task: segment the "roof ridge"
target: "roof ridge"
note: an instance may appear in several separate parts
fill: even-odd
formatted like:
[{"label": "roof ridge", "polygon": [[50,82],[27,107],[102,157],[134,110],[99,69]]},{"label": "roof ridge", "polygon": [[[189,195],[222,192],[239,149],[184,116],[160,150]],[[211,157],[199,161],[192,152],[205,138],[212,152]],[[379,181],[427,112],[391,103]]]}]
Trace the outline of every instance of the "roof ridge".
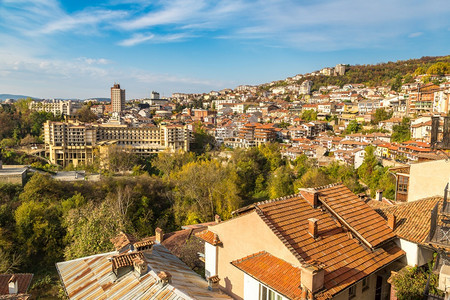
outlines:
[{"label": "roof ridge", "polygon": [[344,185],[343,184],[342,182],[335,182],[337,183],[333,183],[326,185],[313,188],[313,189],[317,191],[329,188],[340,185]]},{"label": "roof ridge", "polygon": [[239,263],[251,258],[253,258],[261,255],[266,253],[268,253],[264,250],[257,252],[246,256],[235,260],[231,262],[234,263]]},{"label": "roof ridge", "polygon": [[285,195],[287,196],[282,196],[277,198],[265,200],[264,201],[260,201],[254,204],[255,206],[255,208],[260,205],[271,203],[283,200],[285,200],[298,196],[300,196],[299,193],[294,193],[296,194]]}]

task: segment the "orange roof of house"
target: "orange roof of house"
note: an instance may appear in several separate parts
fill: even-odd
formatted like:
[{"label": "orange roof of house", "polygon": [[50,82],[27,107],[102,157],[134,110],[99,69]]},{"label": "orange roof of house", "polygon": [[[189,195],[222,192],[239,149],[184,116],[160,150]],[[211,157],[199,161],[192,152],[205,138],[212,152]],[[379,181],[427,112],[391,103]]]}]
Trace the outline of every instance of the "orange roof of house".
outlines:
[{"label": "orange roof of house", "polygon": [[396,224],[394,228],[394,231],[397,236],[403,239],[419,244],[423,244],[430,231],[430,212],[439,201],[441,206],[442,204],[443,198],[439,196],[435,197],[430,197],[411,202],[402,203],[392,206],[376,209],[377,212],[386,219],[388,214],[393,214],[396,218]]},{"label": "orange roof of house", "polygon": [[301,269],[262,250],[261,252],[253,254],[243,258],[231,262],[231,264],[235,266],[244,272],[261,282],[269,286],[278,292],[290,299],[301,299],[301,295],[302,291],[301,287]]},{"label": "orange roof of house", "polygon": [[341,218],[368,243],[371,248],[374,248],[390,239],[394,238],[395,236],[384,220],[369,206],[350,190],[345,186],[341,184],[338,184],[316,189],[319,193],[320,200],[336,213]]},{"label": "orange roof of house", "polygon": [[[325,271],[325,290],[314,297],[329,298],[351,285],[404,255],[404,252],[389,239],[395,237],[383,218],[344,186],[340,185],[335,185],[318,189],[320,201],[333,209],[324,211],[320,208],[313,208],[302,196],[294,195],[278,199],[255,204],[239,211],[244,213],[250,209],[257,207],[256,212],[268,226],[274,232],[301,264],[321,266]],[[314,239],[308,232],[308,218],[314,218],[318,220],[319,239]],[[372,251],[368,248],[361,245],[360,235],[370,242],[373,247],[378,246],[376,251]],[[334,219],[338,213],[343,215],[338,219]],[[341,220],[345,220],[346,225]]]},{"label": "orange roof of house", "polygon": [[216,234],[209,230],[205,230],[195,234],[197,237],[205,241],[214,246],[222,244],[222,243]]},{"label": "orange roof of house", "polygon": [[135,259],[140,259],[144,262],[144,256],[142,252],[134,252],[130,253],[126,253],[115,256],[112,257],[112,265],[114,269],[115,269],[126,266],[132,266]]}]

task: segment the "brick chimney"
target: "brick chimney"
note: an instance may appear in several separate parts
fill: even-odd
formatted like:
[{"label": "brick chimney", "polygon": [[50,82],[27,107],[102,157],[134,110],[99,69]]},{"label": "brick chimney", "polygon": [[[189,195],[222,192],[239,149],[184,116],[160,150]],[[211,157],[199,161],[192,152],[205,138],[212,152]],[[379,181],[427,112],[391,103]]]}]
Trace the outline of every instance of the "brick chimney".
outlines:
[{"label": "brick chimney", "polygon": [[388,214],[388,218],[387,222],[389,227],[393,230],[395,229],[396,221],[396,216],[393,214]]},{"label": "brick chimney", "polygon": [[221,222],[221,218],[217,213],[215,216],[215,221],[216,223],[220,223]]},{"label": "brick chimney", "polygon": [[162,243],[164,239],[164,233],[162,229],[158,227],[155,230],[155,242],[158,243]]},{"label": "brick chimney", "polygon": [[306,266],[302,266],[301,271],[301,284],[302,288],[306,288],[310,293],[314,293],[323,288],[324,284],[324,269],[320,268],[310,265]]},{"label": "brick chimney", "polygon": [[300,195],[307,201],[308,201],[313,208],[317,208],[319,204],[318,192],[311,188],[300,188],[299,191]]},{"label": "brick chimney", "polygon": [[309,220],[308,218],[308,231],[311,236],[315,239],[318,237],[318,220],[314,218],[310,218]]},{"label": "brick chimney", "polygon": [[376,191],[376,200],[378,201],[382,201],[383,194],[383,190],[379,189]]}]

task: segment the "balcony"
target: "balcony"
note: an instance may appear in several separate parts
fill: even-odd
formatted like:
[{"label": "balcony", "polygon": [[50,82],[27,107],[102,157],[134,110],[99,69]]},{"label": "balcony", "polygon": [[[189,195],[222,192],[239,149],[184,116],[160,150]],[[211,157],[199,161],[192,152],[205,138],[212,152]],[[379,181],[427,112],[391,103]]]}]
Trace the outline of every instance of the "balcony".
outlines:
[{"label": "balcony", "polygon": [[448,196],[448,192],[449,184],[447,184],[444,191],[444,198],[440,211],[439,208],[439,203],[436,204],[431,213],[430,231],[426,242],[430,244],[439,249],[450,250],[450,203],[447,202]]}]

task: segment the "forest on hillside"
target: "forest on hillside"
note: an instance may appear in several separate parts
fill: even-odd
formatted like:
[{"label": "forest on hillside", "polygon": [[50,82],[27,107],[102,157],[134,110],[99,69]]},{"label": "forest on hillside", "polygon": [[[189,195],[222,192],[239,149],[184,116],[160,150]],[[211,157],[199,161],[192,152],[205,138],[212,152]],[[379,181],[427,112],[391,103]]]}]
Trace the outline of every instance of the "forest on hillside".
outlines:
[{"label": "forest on hillside", "polygon": [[[440,57],[424,57],[417,59],[411,59],[402,61],[362,65],[347,65],[345,74],[340,76],[327,76],[323,75],[315,76],[307,76],[298,81],[299,84],[306,80],[311,80],[313,83],[312,91],[317,91],[322,86],[335,85],[341,87],[346,84],[363,84],[368,87],[383,86],[388,86],[397,91],[400,89],[402,84],[414,82],[414,76],[419,75],[444,75],[450,73],[450,56],[442,56]],[[281,81],[277,85],[286,85],[286,81]],[[430,79],[424,78],[425,82]]]}]

